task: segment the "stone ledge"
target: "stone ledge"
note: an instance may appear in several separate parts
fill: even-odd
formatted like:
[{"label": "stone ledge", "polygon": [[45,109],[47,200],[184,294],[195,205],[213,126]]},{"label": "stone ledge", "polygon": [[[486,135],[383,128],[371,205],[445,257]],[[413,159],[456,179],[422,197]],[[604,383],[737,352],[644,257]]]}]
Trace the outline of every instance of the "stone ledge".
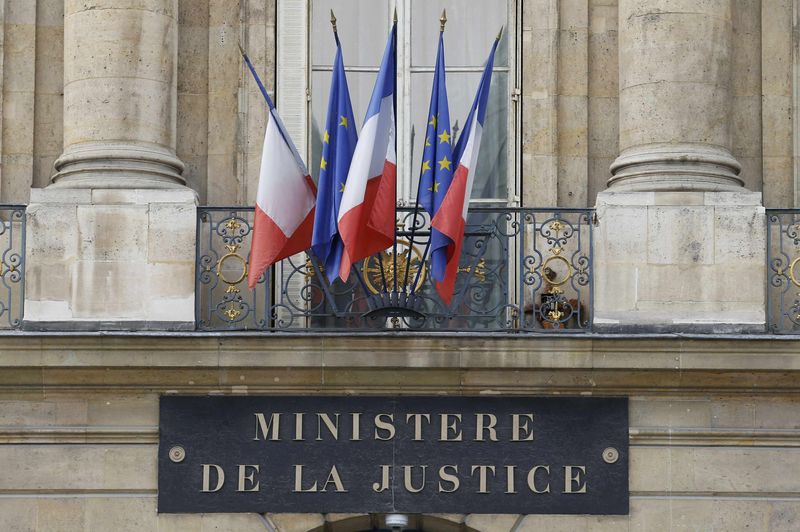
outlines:
[{"label": "stone ledge", "polygon": [[30,204],[47,204],[83,205],[96,204],[102,205],[123,204],[151,204],[155,203],[178,204],[198,204],[198,193],[189,188],[163,189],[118,189],[96,188],[31,188]]},{"label": "stone ledge", "polygon": [[313,370],[403,368],[407,371],[441,369],[445,370],[472,369],[488,370],[553,369],[580,371],[659,370],[669,372],[704,371],[749,372],[754,370],[800,372],[800,340],[796,337],[715,337],[599,336],[561,337],[438,335],[432,336],[260,335],[230,336],[189,333],[128,334],[104,332],[95,334],[17,333],[4,334],[0,351],[0,367],[71,369],[112,368],[130,369],[137,368],[188,368],[209,370],[243,368],[274,370],[289,368]]},{"label": "stone ledge", "polygon": [[[800,447],[800,429],[719,428],[696,428],[674,427],[663,428],[647,427],[631,427],[629,431],[630,445],[634,447],[638,446],[723,447]],[[0,426],[0,444],[157,444],[159,440],[158,426],[89,426]]]},{"label": "stone ledge", "polygon": [[104,331],[163,331],[167,332],[176,331],[192,331],[195,326],[194,322],[178,321],[153,321],[131,320],[99,320],[77,319],[66,321],[49,321],[23,320],[21,326],[23,331],[62,331],[69,329],[75,332]]}]

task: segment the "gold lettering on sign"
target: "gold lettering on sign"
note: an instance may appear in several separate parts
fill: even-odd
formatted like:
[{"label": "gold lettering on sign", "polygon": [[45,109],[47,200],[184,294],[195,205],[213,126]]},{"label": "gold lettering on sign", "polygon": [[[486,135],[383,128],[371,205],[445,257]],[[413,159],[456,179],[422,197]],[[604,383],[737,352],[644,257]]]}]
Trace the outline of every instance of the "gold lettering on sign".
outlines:
[{"label": "gold lettering on sign", "polygon": [[507,486],[505,493],[508,494],[513,494],[517,493],[515,486],[515,472],[516,466],[512,465],[505,465],[506,470]]},{"label": "gold lettering on sign", "polygon": [[[387,441],[393,439],[395,435],[395,428],[393,424],[394,420],[394,414],[377,414],[374,419],[375,429],[374,435],[376,440]],[[379,435],[379,431],[383,431],[388,434],[384,436]],[[384,421],[384,419],[388,419],[388,421]]]},{"label": "gold lettering on sign", "polygon": [[311,493],[318,492],[316,480],[312,486],[306,489],[302,487],[303,483],[302,481],[303,469],[303,465],[297,464],[293,467],[295,467],[295,475],[294,492],[299,493]]},{"label": "gold lettering on sign", "polygon": [[[461,421],[461,414],[440,414],[441,425],[440,436],[440,441],[462,441],[462,433],[458,426]],[[451,431],[455,433],[453,438],[449,437]],[[454,418],[452,422],[448,419]]]},{"label": "gold lettering on sign", "polygon": [[[587,492],[587,488],[585,480],[586,472],[586,466],[568,466],[564,466],[565,482],[564,493],[577,494],[583,494]],[[577,483],[577,489],[575,489],[574,483]]]},{"label": "gold lettering on sign", "polygon": [[[238,481],[237,492],[255,492],[259,491],[259,486],[260,482],[257,482],[253,485],[255,473],[259,473],[259,465],[238,465]],[[247,468],[252,468],[253,470],[247,475]],[[252,487],[246,487],[246,482],[249,482]]]},{"label": "gold lettering on sign", "polygon": [[339,474],[335,465],[333,465],[327,479],[320,491],[325,492],[329,484],[334,484],[335,492],[348,492],[344,487]]},{"label": "gold lettering on sign", "polygon": [[512,441],[533,441],[534,437],[532,428],[529,427],[527,419],[524,423],[520,423],[520,418],[524,417],[532,422],[534,418],[533,414],[512,414]]},{"label": "gold lettering on sign", "polygon": [[[498,441],[495,427],[497,423],[497,417],[492,414],[477,413],[476,416],[476,424],[477,424],[475,441],[484,441],[484,431],[489,431],[489,440],[494,441]],[[488,418],[488,423],[484,422],[484,418]]]},{"label": "gold lettering on sign", "polygon": [[[452,493],[458,490],[460,486],[460,480],[457,475],[458,471],[457,465],[445,465],[439,468],[439,476],[440,480],[438,486],[438,492],[443,493]],[[449,487],[444,487],[443,482],[451,483]],[[452,470],[452,474],[447,472],[448,468]]]},{"label": "gold lettering on sign", "polygon": [[361,413],[352,413],[352,434],[351,441],[360,441],[360,419]]},{"label": "gold lettering on sign", "polygon": [[303,441],[303,421],[304,413],[295,413],[295,432],[294,441]]},{"label": "gold lettering on sign", "polygon": [[[219,491],[223,486],[225,478],[224,472],[220,466],[215,464],[202,464],[202,487],[201,492],[210,493]],[[211,468],[213,468],[217,476],[217,481],[216,485],[212,490],[210,487],[210,478]]]},{"label": "gold lettering on sign", "polygon": [[375,482],[372,487],[373,491],[379,493],[388,489],[389,485],[389,479],[390,465],[381,465],[381,482]]},{"label": "gold lettering on sign", "polygon": [[538,489],[536,483],[536,477],[537,471],[541,469],[546,472],[549,479],[550,470],[549,466],[543,465],[537,465],[530,470],[527,477],[527,482],[530,489],[533,493],[537,494],[550,493],[550,485],[549,480],[543,489]]},{"label": "gold lettering on sign", "polygon": [[[254,441],[259,440],[259,429],[261,432],[261,439],[265,440],[270,439],[274,441],[280,440],[279,439],[280,413],[271,413],[268,423],[263,413],[255,413],[255,420],[256,420]],[[271,433],[270,437],[267,435]]]},{"label": "gold lettering on sign", "polygon": [[322,441],[322,425],[324,424],[332,436],[333,436],[334,440],[338,440],[339,413],[334,414],[335,418],[335,424],[331,419],[329,415],[325,413],[317,413],[318,434],[316,440],[318,441]]},{"label": "gold lettering on sign", "polygon": [[422,441],[422,417],[430,424],[430,414],[410,413],[412,414],[407,414],[406,419],[407,424],[412,418],[414,422],[414,441]]},{"label": "gold lettering on sign", "polygon": [[495,474],[495,466],[487,465],[473,465],[471,471],[471,475],[474,476],[475,471],[479,471],[479,489],[478,493],[488,493],[487,488],[487,471],[491,471],[493,477]]},{"label": "gold lettering on sign", "polygon": [[425,485],[426,471],[427,467],[426,465],[418,466],[422,471],[422,480],[418,488],[413,486],[412,477],[413,470],[415,466],[409,466],[405,465],[407,466],[403,466],[404,472],[404,486],[407,491],[413,493],[419,493],[424,489]]}]

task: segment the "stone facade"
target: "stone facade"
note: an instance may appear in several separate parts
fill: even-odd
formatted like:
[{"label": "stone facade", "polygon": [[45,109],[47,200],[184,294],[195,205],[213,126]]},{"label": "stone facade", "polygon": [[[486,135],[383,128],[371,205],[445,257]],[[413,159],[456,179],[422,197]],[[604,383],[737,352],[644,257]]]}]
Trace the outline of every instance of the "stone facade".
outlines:
[{"label": "stone facade", "polygon": [[412,515],[413,525],[426,531],[641,530],[795,530],[800,529],[800,344],[796,336],[763,335],[767,267],[765,209],[800,207],[800,137],[798,133],[797,0],[516,0],[514,12],[519,77],[509,96],[518,115],[520,201],[524,207],[596,207],[594,335],[375,334],[327,335],[204,333],[194,332],[196,205],[250,205],[254,201],[266,114],[261,96],[242,63],[236,42],[242,42],[270,90],[281,80],[276,42],[278,10],[303,3],[278,0],[1,0],[0,7],[0,202],[28,204],[24,330],[0,333],[0,527],[3,531],[187,530],[358,531],[381,525],[380,516],[341,514],[157,514],[158,396],[171,393],[222,394],[614,395],[630,397],[630,516]]},{"label": "stone facade", "polygon": [[[639,339],[418,338],[401,342],[386,337],[290,338],[204,337],[189,333],[171,337],[8,337],[0,351],[2,392],[0,454],[7,470],[0,480],[0,513],[5,530],[271,530],[258,515],[156,515],[157,396],[164,393],[285,394],[510,394],[629,395],[631,515],[602,517],[562,516],[458,515],[425,523],[425,530],[534,531],[546,526],[558,530],[648,530],[719,529],[794,530],[800,521],[796,497],[800,463],[797,446],[800,435],[800,405],[797,398],[798,341]],[[371,520],[338,515],[277,515],[265,516],[280,531],[309,531],[329,523],[333,530],[364,530]]]}]

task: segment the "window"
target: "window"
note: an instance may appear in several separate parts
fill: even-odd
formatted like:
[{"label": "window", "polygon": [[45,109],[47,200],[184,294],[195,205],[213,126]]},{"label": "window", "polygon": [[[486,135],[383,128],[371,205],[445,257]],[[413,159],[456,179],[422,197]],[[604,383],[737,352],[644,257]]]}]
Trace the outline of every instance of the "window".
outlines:
[{"label": "window", "polygon": [[[291,132],[304,138],[297,143],[306,156],[313,175],[319,174],[320,139],[325,120],[335,45],[330,23],[330,9],[336,14],[354,112],[360,128],[396,6],[398,14],[398,201],[413,205],[419,176],[422,137],[426,123],[439,29],[439,18],[443,8],[447,10],[445,37],[448,94],[452,129],[457,134],[467,116],[492,42],[501,26],[506,27],[496,54],[489,108],[481,148],[481,155],[472,196],[474,203],[505,204],[516,197],[518,188],[516,166],[516,108],[511,96],[517,81],[513,58],[517,2],[513,0],[484,0],[467,2],[455,0],[282,0],[279,5],[278,105]],[[307,105],[303,116],[286,117],[284,109],[296,110],[303,104]],[[304,26],[307,36],[297,35],[297,29]],[[304,72],[305,88],[299,86]]]}]

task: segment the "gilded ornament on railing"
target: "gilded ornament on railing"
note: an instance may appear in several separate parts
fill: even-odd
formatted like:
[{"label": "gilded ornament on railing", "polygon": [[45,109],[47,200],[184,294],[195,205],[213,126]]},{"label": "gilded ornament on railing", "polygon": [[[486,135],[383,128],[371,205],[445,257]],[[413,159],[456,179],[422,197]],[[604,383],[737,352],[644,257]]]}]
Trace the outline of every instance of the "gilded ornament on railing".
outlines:
[{"label": "gilded ornament on railing", "polygon": [[[242,282],[247,275],[247,260],[239,254],[237,252],[240,246],[236,244],[234,245],[227,245],[225,246],[228,251],[228,253],[222,256],[217,263],[216,268],[216,272],[221,281],[228,285],[226,292],[230,293],[239,292],[239,289],[235,286]],[[231,258],[241,263],[241,272],[238,278],[232,279],[226,278],[223,272],[224,263]]]},{"label": "gilded ornament on railing", "polygon": [[[485,259],[481,258],[475,267],[474,276],[481,282],[486,282],[486,263]],[[465,267],[459,267],[458,270],[459,273],[471,273],[472,269],[469,265]]]},{"label": "gilded ornament on railing", "polygon": [[224,315],[229,318],[230,321],[234,321],[241,313],[235,306],[232,301],[227,308],[223,312]]},{"label": "gilded ornament on railing", "polygon": [[[552,279],[548,278],[547,284],[553,286],[561,286],[568,282],[572,277],[574,273],[572,266],[569,260],[558,254],[554,254],[547,258],[544,262],[542,266],[545,271],[550,270],[552,273]],[[554,267],[553,261],[563,263],[566,268],[566,272],[560,280],[556,280],[557,274],[555,269],[551,265],[551,263]]]},{"label": "gilded ornament on railing", "polygon": [[[413,285],[413,291],[419,290],[425,282],[427,271],[426,265],[422,260],[422,253],[416,245],[411,246],[407,240],[397,240],[396,253],[392,251],[385,251],[378,255],[371,256],[364,260],[362,268],[364,282],[368,290],[373,294],[394,290],[395,285],[398,291],[404,291],[407,286]],[[412,251],[409,255],[409,246]],[[395,267],[398,272],[395,276]]]},{"label": "gilded ornament on railing", "polygon": [[795,273],[796,267],[799,262],[800,264],[800,255],[792,260],[788,269],[789,277],[791,281],[796,287],[800,288],[800,281],[797,277]]},{"label": "gilded ornament on railing", "polygon": [[234,218],[230,218],[225,224],[224,226],[232,233],[239,229],[242,225]]},{"label": "gilded ornament on railing", "polygon": [[560,321],[561,319],[565,314],[557,307],[556,307],[546,313],[549,320],[556,322]]},{"label": "gilded ornament on railing", "polygon": [[[308,279],[315,277],[316,273],[316,270],[312,261],[310,257],[306,257],[304,275],[305,278]],[[318,269],[319,267],[321,273],[324,273],[324,268],[323,264],[318,264]]]},{"label": "gilded ornament on railing", "polygon": [[[226,285],[225,294],[239,294],[240,290],[237,286],[246,278],[248,266],[245,258],[239,254],[240,244],[226,244],[225,247],[228,252],[217,261],[216,268],[216,276]],[[232,259],[241,263],[241,272],[237,278],[229,278],[224,275],[224,266],[225,262]],[[237,309],[235,301],[230,301],[227,307],[222,313],[232,322],[241,315],[241,311]],[[239,223],[235,220],[231,218],[224,226],[233,232],[239,227]]]}]

